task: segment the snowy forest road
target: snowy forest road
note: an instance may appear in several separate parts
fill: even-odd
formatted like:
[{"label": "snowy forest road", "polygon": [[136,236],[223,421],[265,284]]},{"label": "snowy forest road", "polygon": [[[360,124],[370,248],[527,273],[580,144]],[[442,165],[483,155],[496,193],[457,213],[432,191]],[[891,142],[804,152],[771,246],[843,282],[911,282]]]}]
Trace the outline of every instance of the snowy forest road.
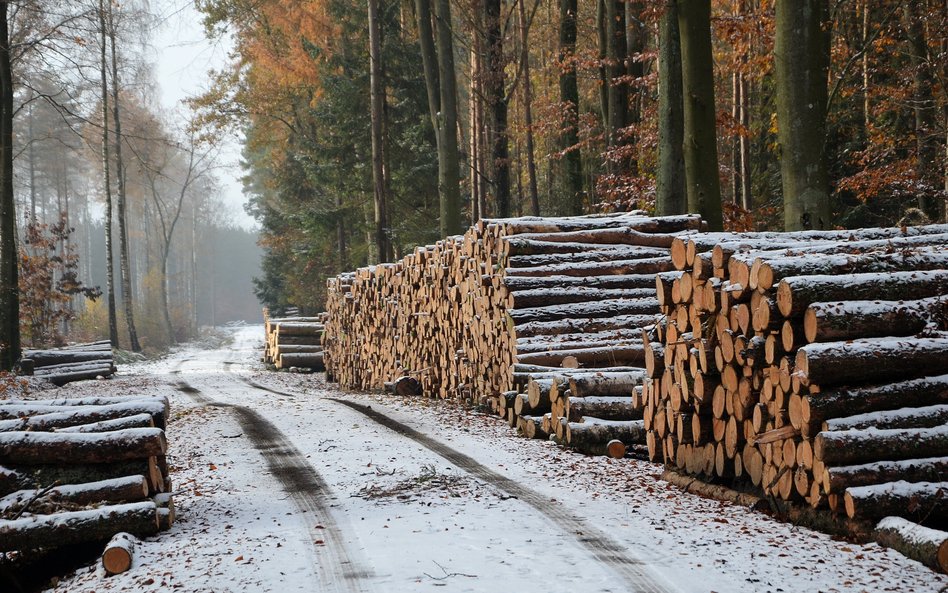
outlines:
[{"label": "snowy forest road", "polygon": [[451,403],[340,391],[317,375],[265,372],[259,362],[262,328],[239,328],[231,345],[211,350],[185,349],[160,362],[140,365],[109,383],[93,382],[75,389],[170,394],[174,413],[168,429],[179,519],[171,531],[142,543],[136,564],[130,572],[106,580],[95,570],[81,571],[58,584],[56,591],[154,591],[170,588],[188,593],[334,591],[570,592],[777,591],[938,591],[948,586],[947,579],[878,546],[857,546],[784,524],[744,508],[690,496],[656,479],[661,466],[642,462],[585,457],[560,450],[553,443],[520,439],[494,418],[467,411]]}]

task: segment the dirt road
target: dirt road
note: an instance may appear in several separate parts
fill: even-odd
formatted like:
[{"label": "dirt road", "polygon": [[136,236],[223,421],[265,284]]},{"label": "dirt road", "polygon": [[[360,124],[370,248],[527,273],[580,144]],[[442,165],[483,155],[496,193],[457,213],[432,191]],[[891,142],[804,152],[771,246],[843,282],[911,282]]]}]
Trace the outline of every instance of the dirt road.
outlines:
[{"label": "dirt road", "polygon": [[[131,572],[105,580],[96,570],[82,571],[58,585],[61,591],[275,591],[520,591],[524,592],[823,591],[940,591],[948,580],[877,546],[856,546],[779,523],[745,509],[684,494],[655,478],[661,468],[654,464],[583,457],[559,450],[553,443],[521,440],[494,419],[441,403],[339,392],[316,376],[265,373],[258,362],[263,330],[248,328],[237,331],[232,346],[212,351],[184,350],[160,363],[134,368],[134,373],[106,384],[114,391],[129,393],[170,391],[176,415],[169,429],[180,519],[172,530],[143,545],[141,557]],[[76,389],[102,388],[101,382]]]}]

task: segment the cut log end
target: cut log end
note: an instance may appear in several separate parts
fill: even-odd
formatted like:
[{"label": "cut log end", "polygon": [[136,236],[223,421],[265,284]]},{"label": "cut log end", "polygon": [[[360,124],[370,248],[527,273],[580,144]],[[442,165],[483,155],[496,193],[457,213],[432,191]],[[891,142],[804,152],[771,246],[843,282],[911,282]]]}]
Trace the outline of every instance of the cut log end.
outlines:
[{"label": "cut log end", "polygon": [[613,439],[607,443],[606,450],[609,457],[616,459],[620,459],[625,457],[627,451],[627,447],[621,440]]}]

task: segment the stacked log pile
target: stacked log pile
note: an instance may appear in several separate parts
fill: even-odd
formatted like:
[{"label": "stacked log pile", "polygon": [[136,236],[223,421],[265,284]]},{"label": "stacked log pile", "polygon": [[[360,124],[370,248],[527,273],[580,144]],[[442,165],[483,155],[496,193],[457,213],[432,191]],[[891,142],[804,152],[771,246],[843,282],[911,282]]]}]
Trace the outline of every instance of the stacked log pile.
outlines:
[{"label": "stacked log pile", "polygon": [[657,276],[657,292],[666,321],[645,336],[647,379],[640,398],[632,398],[643,413],[650,456],[684,473],[716,481],[743,482],[776,499],[809,503],[871,522],[894,514],[934,526],[944,527],[948,485],[948,296],[948,225],[933,225],[915,228],[773,234],[709,234],[677,239],[671,249],[677,272]]},{"label": "stacked log pile", "polygon": [[271,318],[265,313],[265,327],[266,341],[264,355],[264,362],[278,369],[303,368],[318,371],[324,371],[322,338],[324,329],[323,317],[293,317]]},{"label": "stacked log pile", "polygon": [[[415,379],[425,395],[486,401],[514,426],[532,424],[531,435],[544,436],[543,415],[551,410],[548,384],[538,391],[532,406],[523,390],[520,404],[503,394],[516,390],[514,364],[540,368],[580,367],[584,369],[641,368],[645,356],[637,337],[641,328],[655,322],[658,305],[653,293],[654,273],[672,270],[668,249],[676,235],[699,231],[702,221],[696,216],[650,218],[637,213],[580,217],[482,220],[462,236],[448,238],[429,247],[420,247],[399,262],[368,267],[329,280],[325,345],[328,376],[351,389],[380,389],[406,375]],[[585,427],[573,429],[574,439],[564,435],[563,441],[579,442]],[[548,372],[539,372],[536,379],[554,379]],[[628,399],[628,389],[620,394],[602,394]]]},{"label": "stacked log pile", "polygon": [[90,397],[78,399],[28,400],[5,400],[0,403],[0,552],[42,550],[79,543],[106,541],[122,531],[144,536],[169,528],[175,518],[166,457],[165,428],[169,410],[168,399],[155,397],[136,398]]},{"label": "stacked log pile", "polygon": [[58,386],[74,381],[111,377],[116,371],[110,342],[106,340],[92,343],[73,345],[61,348],[41,350],[35,349],[24,350],[20,363],[20,368],[24,373],[43,378]]}]

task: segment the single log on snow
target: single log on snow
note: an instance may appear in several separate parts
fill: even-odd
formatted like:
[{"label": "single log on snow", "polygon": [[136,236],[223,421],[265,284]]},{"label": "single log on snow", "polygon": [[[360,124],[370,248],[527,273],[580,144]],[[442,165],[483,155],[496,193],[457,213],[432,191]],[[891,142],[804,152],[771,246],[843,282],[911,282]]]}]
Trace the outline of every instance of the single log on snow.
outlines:
[{"label": "single log on snow", "polygon": [[948,319],[948,295],[912,301],[849,301],[822,303],[815,303],[809,306],[804,315],[804,334],[808,342],[842,341],[863,338],[887,336],[909,336],[917,334],[935,321]]},{"label": "single log on snow", "polygon": [[902,271],[886,273],[873,272],[854,274],[794,276],[783,278],[777,286],[776,301],[780,313],[786,317],[799,317],[812,303],[844,301],[889,300],[909,299],[914,300],[948,294],[948,270],[932,270],[930,271]]},{"label": "single log on snow", "polygon": [[849,430],[834,432],[821,432],[814,438],[814,449],[815,459],[827,465],[846,465],[873,462],[948,455],[948,424],[933,428],[869,430]]},{"label": "single log on snow", "polygon": [[102,564],[105,571],[110,576],[122,573],[127,571],[131,568],[133,560],[135,547],[137,539],[133,535],[123,532],[114,535],[105,548],[102,557]]},{"label": "single log on snow", "polygon": [[887,516],[898,516],[930,523],[937,526],[945,525],[948,521],[948,482],[922,482],[912,483],[902,480],[894,482],[850,488],[844,493],[844,503],[847,516],[851,518],[859,517],[869,519],[877,519]]},{"label": "single log on snow", "polygon": [[937,571],[948,574],[948,532],[928,528],[900,517],[890,516],[884,518],[877,524],[873,534],[873,539],[881,545],[895,550],[907,557],[917,561]]},{"label": "single log on snow", "polygon": [[41,548],[50,549],[67,545],[109,539],[116,533],[124,531],[140,536],[154,535],[158,530],[157,508],[153,502],[148,501],[121,505],[106,506],[91,510],[57,513],[53,515],[43,515],[7,521],[0,519],[0,552]]},{"label": "single log on snow", "polygon": [[608,455],[608,443],[613,440],[618,440],[628,445],[645,443],[646,433],[643,421],[610,421],[591,418],[586,418],[583,423],[569,422],[566,427],[566,443],[569,448],[588,455]]},{"label": "single log on snow", "polygon": [[927,428],[936,427],[948,423],[948,405],[936,405],[914,408],[902,408],[895,410],[872,412],[841,418],[831,419],[824,422],[822,431],[837,431],[841,430],[875,428],[880,429],[909,428]]},{"label": "single log on snow", "polygon": [[101,433],[59,433],[13,432],[0,433],[0,464],[50,464],[105,463],[135,459],[141,459],[166,454],[167,444],[163,430],[156,428],[135,428]]},{"label": "single log on snow", "polygon": [[421,383],[418,379],[410,376],[401,376],[393,382],[393,393],[400,396],[417,396],[422,395],[423,391]]},{"label": "single log on snow", "polygon": [[904,407],[921,407],[948,403],[948,374],[938,376],[926,377],[883,385],[862,387],[843,387],[812,393],[802,399],[801,416],[804,424],[812,424],[823,420],[882,410],[892,410]]},{"label": "single log on snow", "polygon": [[833,385],[880,380],[894,380],[948,372],[948,338],[918,338],[906,339],[884,338],[868,338],[846,342],[813,343],[800,348],[796,354],[795,367],[804,384]]},{"label": "single log on snow", "polygon": [[843,493],[847,488],[904,480],[911,482],[920,482],[925,481],[936,482],[948,480],[948,457],[932,457],[928,458],[894,461],[883,461],[864,464],[833,467],[825,467],[822,476],[817,476],[828,493]]}]

